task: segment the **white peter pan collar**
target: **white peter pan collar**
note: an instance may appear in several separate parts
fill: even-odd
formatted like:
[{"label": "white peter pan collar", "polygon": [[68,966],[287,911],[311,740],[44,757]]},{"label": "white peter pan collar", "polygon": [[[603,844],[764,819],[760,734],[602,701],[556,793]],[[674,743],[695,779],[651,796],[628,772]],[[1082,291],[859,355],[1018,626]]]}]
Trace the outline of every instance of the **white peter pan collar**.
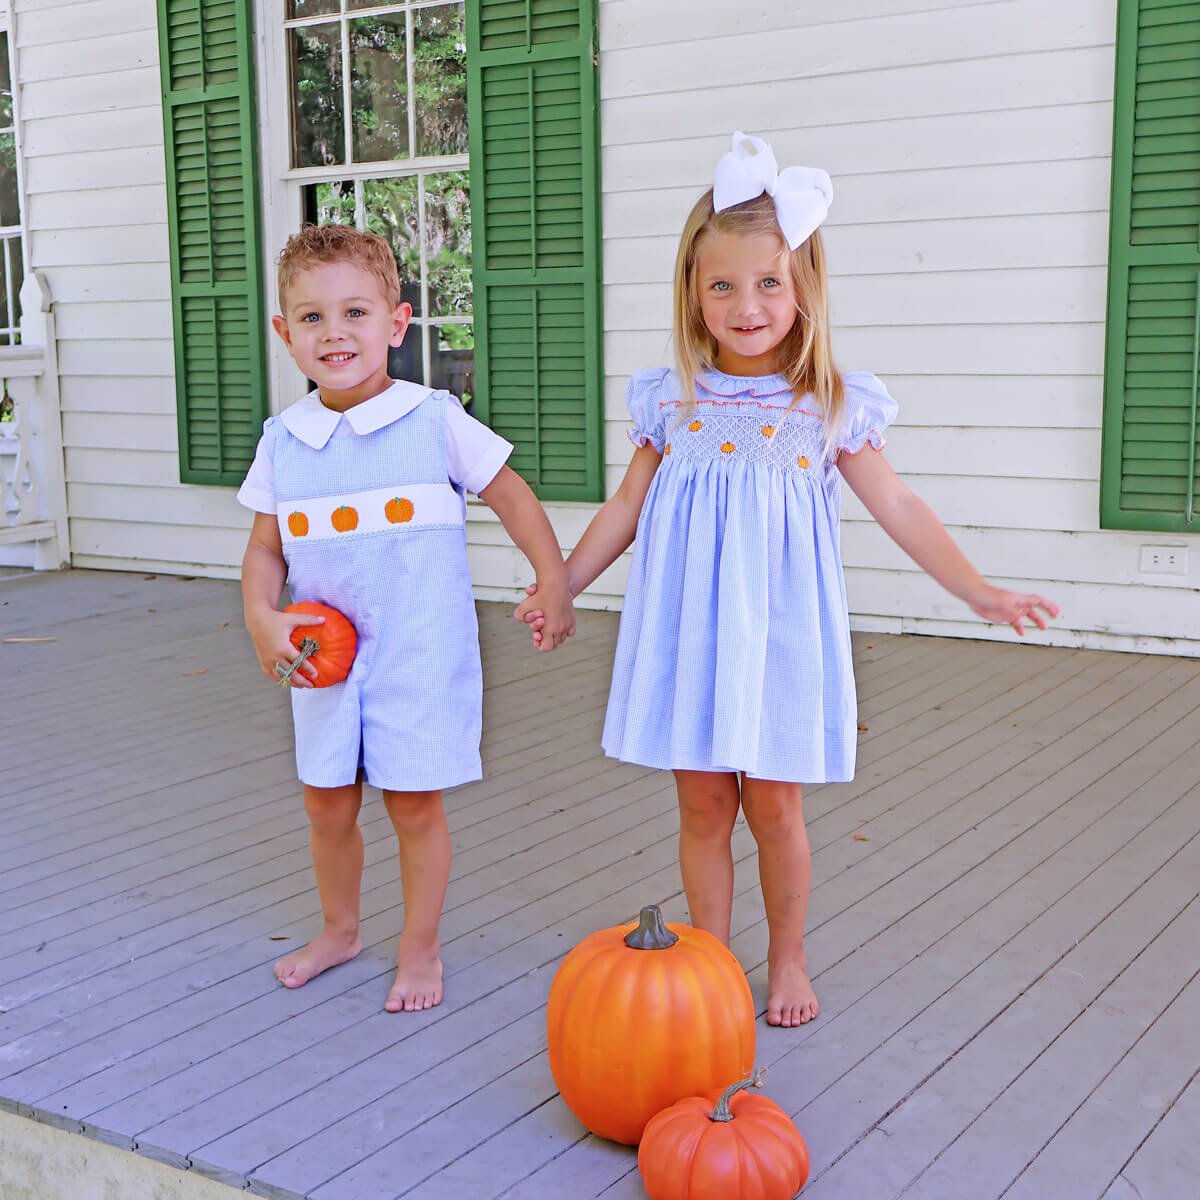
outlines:
[{"label": "white peter pan collar", "polygon": [[314,449],[323,449],[343,416],[355,434],[363,435],[375,432],[407,414],[432,393],[432,389],[407,381],[397,380],[383,392],[341,413],[328,408],[321,402],[319,390],[314,390],[284,410],[281,416],[282,423],[291,433]]}]

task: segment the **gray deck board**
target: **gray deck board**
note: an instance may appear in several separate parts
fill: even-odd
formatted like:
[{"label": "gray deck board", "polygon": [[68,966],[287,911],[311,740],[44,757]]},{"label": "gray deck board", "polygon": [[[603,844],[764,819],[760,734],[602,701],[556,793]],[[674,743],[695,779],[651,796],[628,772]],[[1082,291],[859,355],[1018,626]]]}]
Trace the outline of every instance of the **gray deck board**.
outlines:
[{"label": "gray deck board", "polygon": [[[313,933],[319,918],[291,752],[286,698],[259,675],[242,628],[236,584],[80,571],[0,580],[0,634],[56,637],[56,642],[0,645],[0,663],[21,676],[20,704],[7,711],[0,823],[0,1105],[262,1194],[292,1200],[643,1197],[633,1151],[590,1136],[561,1103],[547,1069],[543,1005],[564,951],[595,928],[628,919],[644,901],[662,902],[670,920],[687,919],[675,862],[677,819],[670,776],[605,760],[598,748],[617,617],[582,612],[578,636],[556,655],[536,655],[504,605],[479,605],[485,664],[485,778],[446,797],[455,857],[442,927],[447,1001],[435,1011],[410,1016],[383,1013],[403,911],[390,822],[369,788],[361,819],[366,845],[362,955],[292,993],[275,984],[269,964]],[[812,1197],[1118,1200],[1200,1195],[1193,1129],[1200,1114],[1200,985],[1193,951],[1200,934],[1200,665],[1193,660],[971,641],[855,634],[861,747],[855,781],[805,790],[815,869],[807,941],[823,1015],[801,1030],[759,1029],[759,1060],[771,1068],[766,1091],[794,1116],[813,1153]],[[742,820],[735,830],[734,950],[746,969],[760,1016],[765,1007],[767,938],[752,838]]]}]

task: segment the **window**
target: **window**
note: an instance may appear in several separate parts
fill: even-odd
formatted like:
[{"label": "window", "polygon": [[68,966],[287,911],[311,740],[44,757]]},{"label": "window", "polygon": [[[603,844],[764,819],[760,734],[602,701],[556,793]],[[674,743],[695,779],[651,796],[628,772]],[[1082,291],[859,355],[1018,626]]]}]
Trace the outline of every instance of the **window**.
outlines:
[{"label": "window", "polygon": [[402,3],[372,3],[368,0],[288,0],[285,25],[287,43],[290,161],[289,180],[300,185],[302,220],[350,224],[385,236],[397,256],[404,300],[413,305],[414,319],[403,346],[393,352],[389,368],[394,375],[452,391],[470,405],[474,394],[470,176],[468,143],[465,15],[462,0],[412,0]]},{"label": "window", "polygon": [[6,12],[0,16],[0,345],[14,345],[19,343],[19,294],[24,278],[23,232],[17,159],[18,152]]}]

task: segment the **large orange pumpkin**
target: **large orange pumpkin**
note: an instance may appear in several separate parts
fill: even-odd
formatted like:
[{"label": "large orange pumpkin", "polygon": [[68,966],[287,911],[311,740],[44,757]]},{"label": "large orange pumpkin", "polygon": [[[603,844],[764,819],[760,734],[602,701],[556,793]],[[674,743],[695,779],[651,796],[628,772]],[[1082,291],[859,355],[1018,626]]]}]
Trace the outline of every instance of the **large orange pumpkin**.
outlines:
[{"label": "large orange pumpkin", "polygon": [[686,1098],[657,1114],[647,1123],[639,1149],[638,1164],[650,1200],[791,1200],[808,1179],[809,1157],[805,1141],[787,1114],[771,1100],[743,1089],[761,1086],[764,1069],[724,1090]]},{"label": "large orange pumpkin", "polygon": [[391,523],[404,523],[410,521],[414,513],[414,506],[411,500],[403,497],[394,497],[385,504],[385,513],[387,520]]},{"label": "large orange pumpkin", "polygon": [[550,989],[547,1013],[549,1065],[564,1102],[586,1127],[598,1135],[626,1144],[636,1144],[648,1119],[680,1098],[720,1086],[750,1072],[755,1052],[755,1014],[748,981],[732,952],[710,933],[681,924],[666,926],[657,905],[643,908],[637,926],[618,926],[592,933],[571,951],[560,966]]},{"label": "large orange pumpkin", "polygon": [[304,661],[310,661],[317,670],[317,676],[312,682],[314,687],[328,687],[345,679],[351,669],[357,649],[357,636],[354,627],[345,615],[338,610],[315,601],[302,601],[286,606],[283,611],[325,617],[323,625],[299,625],[292,632],[289,638],[301,655],[285,670],[278,671],[283,685],[288,687],[291,677]]},{"label": "large orange pumpkin", "polygon": [[293,511],[289,516],[287,522],[290,533],[296,537],[302,537],[306,536],[309,530],[309,522],[307,517],[302,511]]}]

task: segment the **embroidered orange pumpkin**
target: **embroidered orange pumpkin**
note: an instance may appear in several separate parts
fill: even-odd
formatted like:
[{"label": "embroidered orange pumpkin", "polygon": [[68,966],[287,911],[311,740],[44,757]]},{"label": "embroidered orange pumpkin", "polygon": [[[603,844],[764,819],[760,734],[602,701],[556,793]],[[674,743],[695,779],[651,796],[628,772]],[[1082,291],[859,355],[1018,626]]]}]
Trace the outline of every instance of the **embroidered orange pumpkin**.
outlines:
[{"label": "embroidered orange pumpkin", "polygon": [[340,532],[353,531],[358,525],[358,512],[352,507],[342,505],[332,513],[331,518],[334,529]]},{"label": "embroidered orange pumpkin", "polygon": [[773,436],[775,432],[775,427],[768,425],[764,425],[761,429],[762,436],[769,438]]},{"label": "embroidered orange pumpkin", "polygon": [[702,422],[699,420],[694,420],[689,423],[688,427],[689,431],[694,432],[699,431],[702,427]]},{"label": "embroidered orange pumpkin", "polygon": [[414,512],[414,505],[408,498],[396,497],[387,502],[385,506],[385,515],[390,523],[402,523],[410,521]]},{"label": "embroidered orange pumpkin", "polygon": [[307,517],[303,512],[295,511],[289,515],[287,522],[289,532],[295,537],[302,537],[306,536],[309,530],[309,522]]},{"label": "embroidered orange pumpkin", "polygon": [[626,1144],[637,1144],[649,1118],[682,1097],[719,1087],[751,1070],[755,1046],[755,1013],[747,978],[732,952],[710,933],[682,924],[666,926],[658,906],[643,907],[638,924],[603,929],[582,940],[564,959],[551,986],[547,1010],[549,1066],[564,1101],[579,1120],[595,1134]]},{"label": "embroidered orange pumpkin", "polygon": [[726,454],[734,452],[736,448],[734,444],[729,442],[724,442],[720,447],[721,452]]},{"label": "embroidered orange pumpkin", "polygon": [[809,466],[809,461],[807,457],[800,455],[797,460],[799,466],[803,469],[807,469]]},{"label": "embroidered orange pumpkin", "polygon": [[315,688],[328,687],[345,679],[349,673],[355,657],[357,646],[357,633],[347,617],[338,610],[315,601],[302,601],[286,606],[283,611],[325,617],[323,625],[298,625],[290,635],[291,642],[301,654],[280,676],[285,687],[303,661],[310,661],[317,670],[317,677],[312,681]]},{"label": "embroidered orange pumpkin", "polygon": [[807,1181],[810,1158],[803,1138],[785,1112],[771,1100],[743,1089],[761,1086],[764,1069],[724,1090],[686,1098],[657,1114],[647,1123],[639,1149],[638,1164],[650,1200],[697,1200],[701,1197],[720,1197],[724,1200],[791,1200]]},{"label": "embroidered orange pumpkin", "polygon": [[671,444],[667,443],[664,448],[664,455],[671,455]]}]

